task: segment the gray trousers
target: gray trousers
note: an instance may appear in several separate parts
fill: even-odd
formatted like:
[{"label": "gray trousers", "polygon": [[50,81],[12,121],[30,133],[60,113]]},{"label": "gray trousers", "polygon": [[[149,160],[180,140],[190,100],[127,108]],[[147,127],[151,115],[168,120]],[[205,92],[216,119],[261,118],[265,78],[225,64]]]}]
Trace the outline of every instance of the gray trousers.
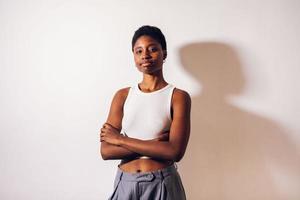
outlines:
[{"label": "gray trousers", "polygon": [[150,172],[134,173],[123,172],[120,168],[118,168],[116,177],[114,183],[114,190],[109,200],[186,200],[185,193],[177,168],[176,164],[175,164],[159,170]]}]

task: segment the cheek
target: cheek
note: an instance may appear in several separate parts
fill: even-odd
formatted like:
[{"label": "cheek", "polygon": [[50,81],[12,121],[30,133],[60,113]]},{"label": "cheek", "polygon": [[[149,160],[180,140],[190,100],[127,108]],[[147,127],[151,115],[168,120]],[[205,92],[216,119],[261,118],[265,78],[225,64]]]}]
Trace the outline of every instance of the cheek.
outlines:
[{"label": "cheek", "polygon": [[137,66],[138,60],[138,59],[135,55],[134,57],[134,62]]},{"label": "cheek", "polygon": [[140,58],[138,55],[134,54],[133,55],[134,61],[137,62]]},{"label": "cheek", "polygon": [[141,71],[141,68],[139,64],[139,59],[135,57],[134,58],[134,62],[136,69],[139,69],[137,70]]},{"label": "cheek", "polygon": [[163,59],[164,59],[163,55],[158,55],[157,58],[157,63],[163,63]]},{"label": "cheek", "polygon": [[156,55],[156,56],[158,60],[163,60],[164,58],[164,54],[161,52]]}]

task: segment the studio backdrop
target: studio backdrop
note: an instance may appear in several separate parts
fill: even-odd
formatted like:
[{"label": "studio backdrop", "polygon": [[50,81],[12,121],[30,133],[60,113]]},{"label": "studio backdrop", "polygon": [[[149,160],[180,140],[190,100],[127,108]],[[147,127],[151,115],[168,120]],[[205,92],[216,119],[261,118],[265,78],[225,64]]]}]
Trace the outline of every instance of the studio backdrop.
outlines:
[{"label": "studio backdrop", "polygon": [[131,49],[131,39],[136,29],[145,24],[158,26],[166,36],[168,55],[164,68],[165,79],[170,83],[189,92],[192,98],[192,127],[190,141],[184,158],[178,164],[188,200],[300,200],[300,86],[299,82],[300,58],[300,2],[291,0],[234,0],[154,1],[54,0],[0,0],[0,193],[1,200],[104,200],[111,194],[118,161],[103,161],[99,153],[99,130],[106,120],[112,98],[117,90],[141,81],[142,77],[134,65]]}]

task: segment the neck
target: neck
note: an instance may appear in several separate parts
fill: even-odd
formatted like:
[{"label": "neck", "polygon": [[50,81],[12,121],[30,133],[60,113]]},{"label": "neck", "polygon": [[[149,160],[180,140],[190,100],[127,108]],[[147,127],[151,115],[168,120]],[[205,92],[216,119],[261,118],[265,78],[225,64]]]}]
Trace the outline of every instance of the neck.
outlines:
[{"label": "neck", "polygon": [[167,83],[164,79],[163,75],[160,71],[160,73],[154,75],[152,74],[143,74],[143,79],[139,86],[141,86],[146,89],[151,90],[155,90],[162,87],[166,85]]}]

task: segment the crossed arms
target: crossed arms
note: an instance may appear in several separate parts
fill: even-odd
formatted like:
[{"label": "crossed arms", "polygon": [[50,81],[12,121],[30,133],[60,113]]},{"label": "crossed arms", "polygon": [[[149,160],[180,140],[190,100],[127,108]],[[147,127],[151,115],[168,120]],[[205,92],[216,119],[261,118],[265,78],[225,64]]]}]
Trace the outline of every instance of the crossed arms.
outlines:
[{"label": "crossed arms", "polygon": [[158,159],[171,160],[177,162],[181,160],[184,155],[188,143],[190,132],[190,121],[191,99],[188,93],[182,90],[176,88],[173,95],[172,105],[173,111],[173,117],[170,129],[170,131],[161,135],[161,137],[151,140],[142,140],[123,136],[120,133],[123,115],[123,106],[127,96],[129,88],[125,88],[117,91],[113,98],[107,120],[101,129],[100,134],[100,143],[101,141],[100,154],[104,160],[115,159],[128,159],[143,155]]}]

